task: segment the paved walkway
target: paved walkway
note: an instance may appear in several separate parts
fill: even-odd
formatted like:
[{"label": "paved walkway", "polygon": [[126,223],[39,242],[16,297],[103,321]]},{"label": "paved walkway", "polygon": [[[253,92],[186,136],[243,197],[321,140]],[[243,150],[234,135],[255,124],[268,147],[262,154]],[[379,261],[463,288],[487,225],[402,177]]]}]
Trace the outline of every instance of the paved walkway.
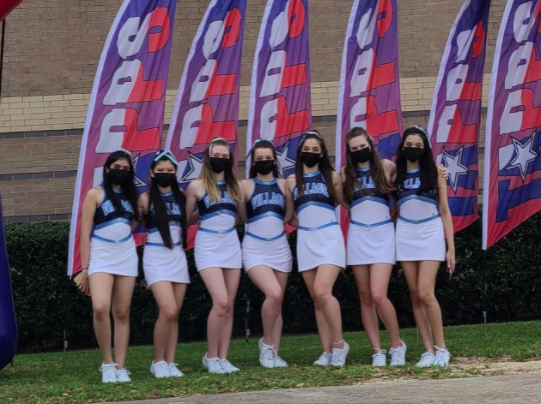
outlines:
[{"label": "paved walkway", "polygon": [[402,381],[375,383],[357,386],[275,390],[225,394],[142,401],[135,402],[139,404],[254,404],[258,403],[269,404],[386,404],[415,404],[419,403],[444,404],[534,404],[541,403],[541,373],[494,377],[479,377],[460,379],[417,381]]}]

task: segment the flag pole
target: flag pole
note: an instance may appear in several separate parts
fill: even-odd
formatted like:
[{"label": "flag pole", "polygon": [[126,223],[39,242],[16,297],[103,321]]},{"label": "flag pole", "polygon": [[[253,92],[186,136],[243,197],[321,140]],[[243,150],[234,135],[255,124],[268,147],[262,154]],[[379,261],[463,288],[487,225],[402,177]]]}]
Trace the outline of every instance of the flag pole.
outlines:
[{"label": "flag pole", "polygon": [[486,254],[487,256],[486,250],[482,250],[482,254],[481,269],[482,273],[483,291],[483,309],[484,329],[484,333],[485,339],[487,336],[487,313],[488,309],[487,304],[487,289],[488,287],[486,277]]},{"label": "flag pole", "polygon": [[0,97],[1,99],[2,89],[2,81],[4,62],[4,57],[5,39],[5,35],[6,19],[5,17],[3,21],[2,19],[1,37],[2,37],[0,45]]}]

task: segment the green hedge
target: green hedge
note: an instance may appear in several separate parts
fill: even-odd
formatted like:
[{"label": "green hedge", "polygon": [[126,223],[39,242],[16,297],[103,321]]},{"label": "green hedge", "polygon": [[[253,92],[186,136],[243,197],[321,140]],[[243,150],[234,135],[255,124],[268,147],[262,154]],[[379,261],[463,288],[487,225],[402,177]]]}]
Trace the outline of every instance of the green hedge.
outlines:
[{"label": "green hedge", "polygon": [[[90,299],[78,292],[66,275],[66,263],[69,229],[68,223],[26,223],[5,225],[18,323],[21,349],[34,351],[62,348],[63,325],[67,319],[70,348],[95,347]],[[489,321],[515,320],[539,315],[541,308],[539,293],[541,289],[541,215],[537,214],[489,250],[487,254],[488,314]],[[481,227],[480,220],[456,236],[457,272],[450,281],[442,267],[437,286],[437,294],[446,324],[468,324],[482,321],[483,289],[483,277],[480,270],[482,257],[481,245]],[[211,299],[195,269],[192,252],[188,252],[192,283],[189,287],[180,319],[180,340],[205,339],[207,315],[211,305]],[[316,330],[312,303],[302,279],[295,270],[290,278],[283,308],[284,332],[295,333],[312,332]],[[134,294],[131,315],[132,344],[150,344],[157,308],[150,291],[145,288],[141,269]],[[234,333],[238,336],[244,335],[244,324],[248,299],[252,308],[248,320],[253,334],[261,332],[260,311],[263,296],[243,274],[236,302]],[[341,304],[345,330],[357,330],[361,328],[358,293],[351,270],[346,270],[336,283],[334,291]],[[401,326],[410,326],[414,324],[406,282],[398,266],[393,274],[389,288],[389,295],[396,307]],[[295,246],[295,233],[289,239]]]}]

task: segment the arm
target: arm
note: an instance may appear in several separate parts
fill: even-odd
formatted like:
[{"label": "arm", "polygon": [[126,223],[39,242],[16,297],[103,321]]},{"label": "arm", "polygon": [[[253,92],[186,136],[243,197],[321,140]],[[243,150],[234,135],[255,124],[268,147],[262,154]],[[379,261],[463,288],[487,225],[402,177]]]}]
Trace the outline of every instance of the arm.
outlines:
[{"label": "arm", "polygon": [[196,196],[198,185],[197,180],[192,182],[191,182],[187,189],[186,194],[186,213],[188,221],[188,225],[195,223],[199,218],[199,213],[194,213],[195,208],[197,200],[197,194]]},{"label": "arm", "polygon": [[286,217],[289,211],[289,220],[284,220],[286,224],[288,224],[295,228],[299,227],[298,218],[295,212],[293,197],[293,190],[296,184],[295,175],[290,175],[287,179],[285,184],[286,194]]},{"label": "arm", "polygon": [[145,192],[140,195],[138,199],[138,209],[139,217],[137,218],[139,222],[140,223],[144,226],[145,226],[145,222],[144,217],[148,212],[149,202],[149,194]]},{"label": "arm", "polygon": [[292,194],[287,185],[286,180],[281,179],[279,182],[280,186],[282,187],[284,191],[285,201],[285,210],[284,223],[288,224],[289,223],[294,219],[295,215],[294,202],[293,204]]},{"label": "arm", "polygon": [[448,203],[447,194],[447,186],[446,182],[443,178],[439,178],[438,183],[439,210],[442,220],[447,241],[448,250],[447,253],[447,261],[448,269],[452,274],[455,269],[455,252],[454,235],[452,218]]},{"label": "arm", "polygon": [[96,210],[100,199],[101,201],[101,190],[91,189],[87,194],[83,204],[81,223],[80,252],[82,269],[81,276],[77,285],[80,290],[86,294],[89,294],[88,271],[90,256],[90,239],[93,227],[93,222]]},{"label": "arm", "polygon": [[247,185],[248,180],[244,180],[240,182],[239,183],[239,187],[242,199],[241,201],[237,203],[237,222],[240,221],[244,223],[248,222],[247,216],[246,205],[246,189],[248,185],[248,183]]},{"label": "arm", "polygon": [[343,189],[343,185],[341,176],[337,173],[333,171],[333,183],[336,196],[336,199],[338,204],[343,206],[345,209],[349,210],[349,205],[344,199]]}]

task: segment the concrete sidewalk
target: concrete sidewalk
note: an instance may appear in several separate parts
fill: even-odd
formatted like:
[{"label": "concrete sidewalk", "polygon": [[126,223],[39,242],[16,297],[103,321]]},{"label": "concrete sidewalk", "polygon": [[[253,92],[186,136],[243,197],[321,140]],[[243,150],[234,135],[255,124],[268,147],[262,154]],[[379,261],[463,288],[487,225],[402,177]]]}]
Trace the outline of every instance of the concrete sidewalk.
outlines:
[{"label": "concrete sidewalk", "polygon": [[134,402],[138,404],[252,404],[256,403],[275,404],[349,404],[357,403],[370,404],[415,404],[419,403],[448,404],[541,404],[541,373],[494,377],[477,377],[462,379],[384,382],[357,386],[314,388],[260,391],[241,393],[233,393],[193,397],[140,401]]}]

